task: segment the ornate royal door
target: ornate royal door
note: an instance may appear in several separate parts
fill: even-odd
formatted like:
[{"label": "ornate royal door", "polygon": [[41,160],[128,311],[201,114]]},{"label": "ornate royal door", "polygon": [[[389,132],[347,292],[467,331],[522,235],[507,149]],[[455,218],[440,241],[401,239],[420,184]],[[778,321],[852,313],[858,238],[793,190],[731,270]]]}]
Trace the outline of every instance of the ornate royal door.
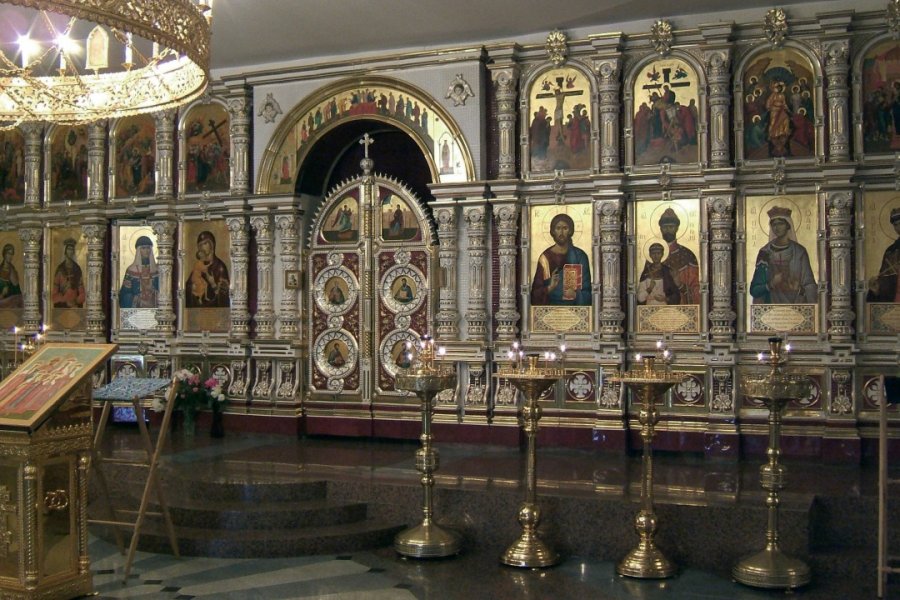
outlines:
[{"label": "ornate royal door", "polygon": [[407,436],[410,422],[418,426],[418,399],[394,389],[394,377],[405,362],[407,341],[416,341],[429,330],[432,318],[431,285],[434,235],[425,212],[413,193],[396,181],[372,175],[364,175],[337,187],[323,202],[312,223],[307,269],[308,321],[306,328],[310,392],[305,404],[308,432],[347,435]]}]

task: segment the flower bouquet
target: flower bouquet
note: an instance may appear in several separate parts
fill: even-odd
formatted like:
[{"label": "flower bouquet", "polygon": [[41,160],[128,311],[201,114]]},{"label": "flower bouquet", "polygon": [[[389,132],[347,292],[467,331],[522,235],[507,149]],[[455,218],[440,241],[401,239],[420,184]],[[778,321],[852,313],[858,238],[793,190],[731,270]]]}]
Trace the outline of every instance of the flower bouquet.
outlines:
[{"label": "flower bouquet", "polygon": [[187,435],[192,435],[195,428],[196,415],[199,410],[207,408],[213,412],[213,427],[211,433],[214,437],[222,437],[224,433],[222,426],[222,411],[226,399],[220,381],[213,377],[201,382],[200,376],[188,369],[180,369],[174,373],[177,389],[175,400],[175,409],[181,409],[184,416],[184,428]]}]

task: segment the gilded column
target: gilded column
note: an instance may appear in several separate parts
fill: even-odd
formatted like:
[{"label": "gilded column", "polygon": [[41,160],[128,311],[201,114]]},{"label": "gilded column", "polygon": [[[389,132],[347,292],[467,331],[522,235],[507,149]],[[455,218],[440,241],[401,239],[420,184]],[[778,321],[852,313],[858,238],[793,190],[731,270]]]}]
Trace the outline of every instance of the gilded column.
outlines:
[{"label": "gilded column", "polygon": [[848,59],[849,53],[849,40],[836,40],[825,45],[825,73],[827,81],[826,92],[828,104],[829,142],[829,156],[831,161],[844,161],[849,160],[850,153],[849,98],[848,75],[849,69]]},{"label": "gilded column", "polygon": [[725,168],[730,166],[731,162],[730,150],[731,138],[731,132],[729,116],[731,99],[730,84],[730,49],[716,49],[704,52],[704,60],[706,65],[709,84],[709,94],[708,103],[709,107],[710,139],[710,167],[715,168]]},{"label": "gilded column", "polygon": [[600,165],[601,173],[606,174],[618,172],[620,168],[619,159],[620,153],[619,146],[620,112],[621,108],[620,97],[620,71],[621,59],[613,57],[595,61],[595,68],[599,78],[600,146]]},{"label": "gilded column", "polygon": [[87,201],[91,204],[99,204],[105,201],[104,182],[106,178],[106,152],[107,130],[107,121],[102,120],[89,124],[88,129],[88,165],[87,188]]},{"label": "gilded column", "polygon": [[[281,215],[276,218],[276,223],[280,236],[280,256],[283,273],[299,270],[299,258],[298,254],[299,240],[297,229],[297,220],[294,215]],[[283,280],[279,314],[279,337],[283,339],[291,339],[299,337],[299,330],[298,325],[299,321],[298,290],[288,288]]]},{"label": "gilded column", "polygon": [[245,217],[227,217],[226,223],[230,233],[230,254],[232,263],[231,294],[231,333],[236,337],[246,337],[249,333],[249,322],[247,282],[248,278],[248,229]]},{"label": "gilded column", "polygon": [[90,223],[82,226],[82,230],[87,242],[87,267],[85,307],[86,311],[86,331],[89,336],[102,339],[105,335],[106,316],[103,310],[103,298],[102,287],[104,258],[104,246],[106,231],[105,225]]},{"label": "gilded column", "polygon": [[89,473],[91,460],[89,451],[78,453],[77,471],[78,511],[77,521],[78,525],[78,571],[81,576],[90,572],[90,558],[88,544],[88,531],[87,527],[88,519],[87,507],[89,499],[88,488]]},{"label": "gilded column", "polygon": [[273,247],[273,234],[272,223],[268,216],[253,216],[251,220],[251,225],[256,235],[257,247],[257,311],[253,318],[256,325],[256,331],[259,338],[274,338],[274,329],[275,317],[273,303],[273,264],[274,260]]},{"label": "gilded column", "polygon": [[230,161],[231,195],[242,195],[248,193],[249,187],[251,104],[249,96],[230,98],[227,103],[230,119],[231,156]]},{"label": "gilded column", "polygon": [[158,303],[155,316],[157,324],[156,331],[165,336],[171,335],[175,329],[176,316],[173,308],[172,295],[172,288],[176,223],[171,221],[151,221],[150,225],[157,237],[157,265],[159,273],[159,286]]},{"label": "gilded column", "polygon": [[175,196],[174,177],[175,122],[177,112],[173,109],[160,112],[154,114],[154,118],[156,130],[156,164],[155,168],[156,184],[156,196],[170,198]]},{"label": "gilded column", "polygon": [[26,331],[33,332],[40,331],[41,319],[39,282],[42,231],[41,227],[24,227],[19,230],[19,236],[23,244],[23,275],[21,283],[23,295],[23,324]]},{"label": "gilded column", "polygon": [[854,331],[853,323],[855,318],[851,303],[852,287],[851,270],[852,228],[853,195],[851,191],[827,192],[829,246],[831,259],[830,270],[831,302],[827,316],[829,323],[828,331],[830,339],[837,342],[851,342]]},{"label": "gilded column", "polygon": [[710,224],[711,248],[711,276],[712,308],[709,314],[711,341],[730,342],[734,334],[734,321],[737,315],[732,308],[733,221],[734,199],[732,193],[706,197],[706,208]]},{"label": "gilded column", "polygon": [[20,543],[24,548],[24,582],[26,590],[34,590],[37,586],[39,575],[37,550],[40,546],[38,542],[37,513],[39,508],[37,496],[38,478],[38,466],[33,459],[29,459],[24,462],[23,473],[23,488],[20,493],[19,505],[24,512],[23,523],[25,529],[21,533]]},{"label": "gilded column", "polygon": [[467,322],[467,334],[470,339],[484,339],[487,333],[486,289],[485,284],[486,235],[487,231],[486,220],[486,208],[484,204],[464,207],[464,218],[467,224],[468,244],[469,293],[467,310],[465,315]]},{"label": "gilded column", "polygon": [[24,139],[24,181],[25,185],[24,202],[25,207],[36,207],[40,206],[41,190],[41,147],[44,128],[43,123],[24,123],[21,127]]},{"label": "gilded column", "polygon": [[442,275],[439,293],[439,308],[436,316],[437,338],[445,340],[456,340],[459,336],[459,315],[457,281],[457,264],[458,256],[456,208],[453,204],[436,208],[435,212],[438,228],[439,250],[439,263]]},{"label": "gilded column", "polygon": [[600,328],[601,338],[607,341],[619,341],[623,332],[622,322],[625,317],[621,304],[621,281],[622,225],[622,210],[623,204],[621,200],[598,201],[595,205],[600,218],[600,235],[603,271],[602,276],[603,293],[601,305]]},{"label": "gilded column", "polygon": [[498,179],[513,179],[516,175],[515,163],[516,127],[516,104],[518,69],[512,66],[505,67],[491,70],[492,79],[495,86],[495,94],[497,102],[498,139]]},{"label": "gilded column", "polygon": [[517,324],[520,318],[520,314],[516,309],[516,258],[518,253],[516,239],[518,223],[518,203],[494,203],[493,209],[495,221],[499,236],[499,243],[497,251],[499,258],[499,309],[496,314],[497,324],[497,340],[502,341],[512,341],[516,339],[519,331]]}]

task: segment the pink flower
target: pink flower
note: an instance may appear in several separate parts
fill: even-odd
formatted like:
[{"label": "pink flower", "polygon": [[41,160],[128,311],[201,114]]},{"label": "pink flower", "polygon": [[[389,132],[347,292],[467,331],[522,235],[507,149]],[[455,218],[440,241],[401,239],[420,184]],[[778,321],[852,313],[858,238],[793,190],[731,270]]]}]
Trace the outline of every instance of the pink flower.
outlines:
[{"label": "pink flower", "polygon": [[207,388],[207,389],[211,389],[215,387],[219,384],[218,380],[214,377],[211,377],[205,381],[203,386]]}]

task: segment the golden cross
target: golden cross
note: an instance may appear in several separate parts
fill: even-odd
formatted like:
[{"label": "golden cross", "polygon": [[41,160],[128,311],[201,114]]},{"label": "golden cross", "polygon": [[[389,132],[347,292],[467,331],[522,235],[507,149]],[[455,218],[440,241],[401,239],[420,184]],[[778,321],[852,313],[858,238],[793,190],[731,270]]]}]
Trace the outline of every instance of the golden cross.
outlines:
[{"label": "golden cross", "polygon": [[368,159],[369,157],[369,145],[374,144],[374,140],[370,137],[368,133],[365,133],[363,137],[359,141],[360,144],[364,145],[365,158]]}]

